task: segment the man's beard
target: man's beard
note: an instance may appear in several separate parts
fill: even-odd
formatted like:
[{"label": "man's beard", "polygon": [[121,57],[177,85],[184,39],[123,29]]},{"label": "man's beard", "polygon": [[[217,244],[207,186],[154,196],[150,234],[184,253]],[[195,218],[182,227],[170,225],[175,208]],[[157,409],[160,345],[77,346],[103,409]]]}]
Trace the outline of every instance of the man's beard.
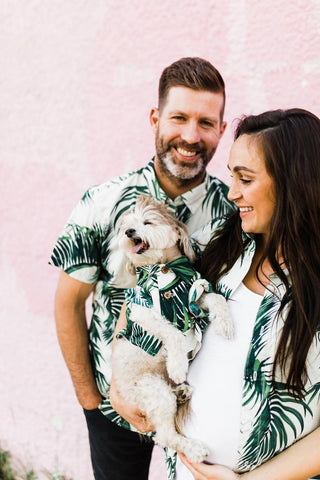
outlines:
[{"label": "man's beard", "polygon": [[[206,150],[198,144],[191,145],[184,142],[164,144],[164,140],[157,136],[156,139],[156,151],[160,169],[176,183],[190,183],[187,181],[193,181],[203,176],[205,170],[212,157],[215,152],[216,148],[213,148],[208,154]],[[172,147],[179,147],[187,149],[193,149],[201,154],[196,162],[184,162],[180,160],[178,164],[175,161],[174,154],[172,151]]]}]

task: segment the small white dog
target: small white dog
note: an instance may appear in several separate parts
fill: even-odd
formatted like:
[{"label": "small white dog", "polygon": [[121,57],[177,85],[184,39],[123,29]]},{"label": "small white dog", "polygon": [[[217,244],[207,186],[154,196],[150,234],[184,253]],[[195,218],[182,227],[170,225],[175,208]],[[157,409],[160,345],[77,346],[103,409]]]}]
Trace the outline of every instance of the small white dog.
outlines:
[{"label": "small white dog", "polygon": [[157,202],[151,197],[140,195],[134,208],[124,213],[120,230],[120,245],[128,259],[128,271],[136,270],[138,277],[136,287],[127,291],[127,304],[129,311],[127,327],[117,335],[118,339],[114,349],[112,364],[113,374],[120,395],[131,404],[135,404],[146,413],[149,422],[153,424],[156,430],[155,443],[183,452],[191,461],[200,462],[208,455],[207,447],[201,441],[185,437],[177,424],[178,412],[190,398],[192,389],[186,382],[189,359],[194,357],[200,346],[202,330],[212,321],[218,333],[228,338],[232,338],[233,328],[224,296],[213,293],[204,293],[210,291],[210,285],[195,271],[190,262],[194,260],[195,255],[190,243],[186,226],[181,222],[175,219],[165,204]]}]

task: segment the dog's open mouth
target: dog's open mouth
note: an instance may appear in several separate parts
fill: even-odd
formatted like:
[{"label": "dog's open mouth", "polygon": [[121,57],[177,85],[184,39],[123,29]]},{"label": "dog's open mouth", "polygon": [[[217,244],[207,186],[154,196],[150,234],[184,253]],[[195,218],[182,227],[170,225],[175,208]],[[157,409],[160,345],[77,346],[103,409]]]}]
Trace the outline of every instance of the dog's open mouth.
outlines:
[{"label": "dog's open mouth", "polygon": [[137,237],[138,238],[132,238],[132,240],[134,243],[135,244],[133,248],[132,249],[132,253],[141,254],[149,248],[149,245],[142,241],[141,238]]}]

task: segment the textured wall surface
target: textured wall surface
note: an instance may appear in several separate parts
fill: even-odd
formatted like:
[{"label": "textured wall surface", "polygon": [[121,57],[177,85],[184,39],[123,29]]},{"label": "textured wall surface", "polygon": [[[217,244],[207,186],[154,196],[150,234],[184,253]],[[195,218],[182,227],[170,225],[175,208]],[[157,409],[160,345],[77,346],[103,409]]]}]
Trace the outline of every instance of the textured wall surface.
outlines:
[{"label": "textured wall surface", "polygon": [[[7,448],[25,464],[40,471],[57,469],[76,480],[92,480],[84,420],[57,344],[53,316],[53,300],[58,271],[46,264],[52,247],[70,211],[88,186],[105,181],[114,176],[145,164],[153,154],[153,137],[148,120],[149,110],[156,104],[157,82],[163,68],[180,57],[194,55],[205,57],[218,67],[225,79],[227,88],[226,118],[229,126],[209,170],[228,182],[226,164],[232,139],[232,120],[244,113],[258,113],[266,109],[299,106],[320,114],[320,0],[269,0],[258,2],[254,0],[175,0],[67,0],[2,0],[0,8],[0,137],[1,226],[0,247],[1,278],[0,303],[2,333],[0,337],[0,446]],[[157,450],[151,473],[152,480],[164,479],[164,470],[161,453]]]}]

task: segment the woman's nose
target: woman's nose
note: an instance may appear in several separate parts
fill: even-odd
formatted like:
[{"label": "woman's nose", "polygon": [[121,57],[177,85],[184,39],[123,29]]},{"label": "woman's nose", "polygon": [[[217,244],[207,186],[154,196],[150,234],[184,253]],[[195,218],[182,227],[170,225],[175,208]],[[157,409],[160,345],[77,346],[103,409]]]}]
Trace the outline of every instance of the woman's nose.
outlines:
[{"label": "woman's nose", "polygon": [[241,197],[241,193],[239,190],[235,181],[232,181],[230,186],[229,191],[227,196],[230,201],[235,201]]}]

